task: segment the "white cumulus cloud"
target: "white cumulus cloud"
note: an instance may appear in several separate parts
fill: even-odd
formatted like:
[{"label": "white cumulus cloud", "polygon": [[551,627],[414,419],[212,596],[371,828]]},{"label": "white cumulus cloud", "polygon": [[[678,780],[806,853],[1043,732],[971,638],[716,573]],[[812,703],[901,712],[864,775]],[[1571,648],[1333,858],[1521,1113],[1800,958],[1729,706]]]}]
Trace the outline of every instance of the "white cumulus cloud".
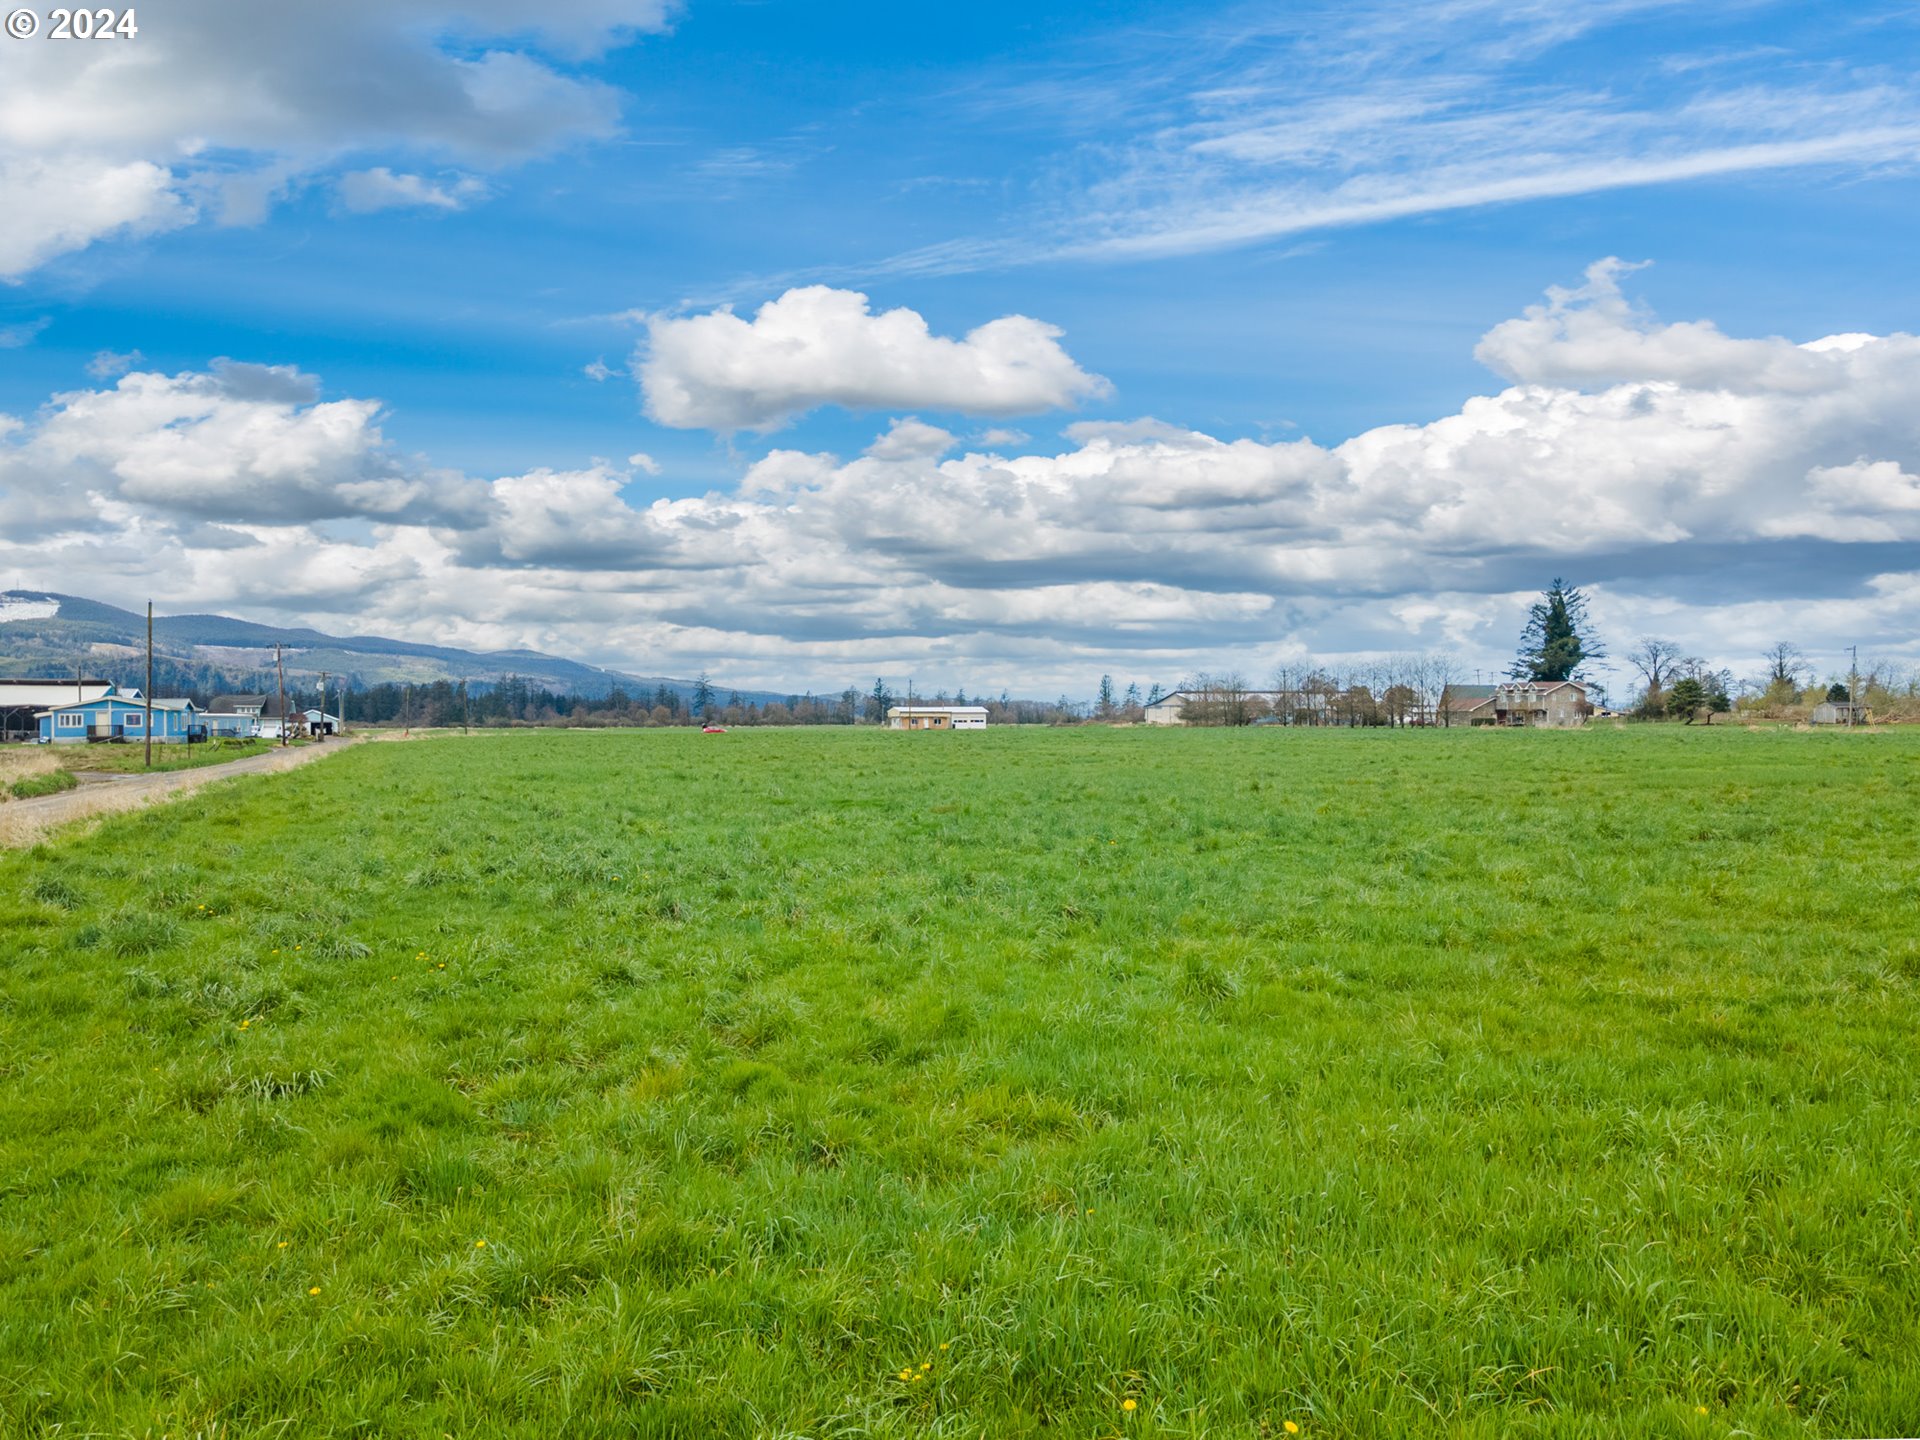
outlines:
[{"label": "white cumulus cloud", "polygon": [[761,306],[750,321],[725,308],[693,317],[651,317],[645,344],[634,360],[649,417],[667,426],[721,430],[773,429],[799,413],[828,404],[852,410],[935,409],[974,415],[1012,415],[1063,407],[1110,391],[1106,381],[1081,369],[1060,345],[1060,329],[1023,315],[1004,316],[979,326],[958,340],[933,334],[921,314],[903,307],[874,314],[865,294],[818,285],[793,289]]},{"label": "white cumulus cloud", "polygon": [[62,393],[29,419],[0,418],[0,580],[114,597],[160,574],[201,603],[346,628],[498,646],[527,645],[648,671],[700,668],[782,685],[898,671],[1080,693],[1101,668],[1169,681],[1206,664],[1260,671],[1275,654],[1438,645],[1491,660],[1511,646],[1525,596],[1557,573],[1593,588],[1598,618],[1618,637],[1657,632],[1733,665],[1784,635],[1812,652],[1850,643],[1920,663],[1912,600],[1920,591],[1920,340],[1905,334],[1740,341],[1694,321],[1666,325],[1620,298],[1617,269],[1602,268],[1581,288],[1490,332],[1486,345],[1517,382],[1428,423],[1379,426],[1335,445],[1220,437],[1157,420],[1076,425],[1053,454],[957,453],[952,433],[911,416],[894,421],[858,456],[772,449],[725,488],[672,498],[637,496],[648,457],[480,480],[396,453],[380,433],[377,401],[323,398],[316,380],[291,368],[224,364],[186,375],[129,374],[112,387]]},{"label": "white cumulus cloud", "polygon": [[195,219],[196,209],[174,186],[174,175],[164,167],[145,161],[71,160],[8,156],[0,143],[0,207],[9,218],[0,229],[0,281],[12,281],[54,257],[110,235],[143,236],[181,227]]},{"label": "white cumulus cloud", "polygon": [[57,393],[36,423],[0,448],[0,516],[11,539],[75,532],[96,535],[144,524],[286,525],[357,517],[418,523],[474,517],[482,497],[472,483],[392,454],[378,427],[379,403],[361,399],[320,400],[318,381],[291,368],[220,362],[206,373],[128,373],[111,389]]},{"label": "white cumulus cloud", "polygon": [[[348,156],[419,156],[485,170],[513,164],[580,138],[607,137],[618,129],[621,96],[574,63],[638,32],[665,28],[668,0],[589,0],[558,7],[529,0],[336,0],[323,5],[251,5],[239,21],[227,0],[175,0],[160,10],[143,10],[134,42],[7,44],[0,125],[0,280],[15,280],[51,260],[109,238],[151,235],[190,224],[205,212],[251,224],[301,177],[336,167]],[[341,187],[346,208],[464,203],[479,193],[375,165]]]}]

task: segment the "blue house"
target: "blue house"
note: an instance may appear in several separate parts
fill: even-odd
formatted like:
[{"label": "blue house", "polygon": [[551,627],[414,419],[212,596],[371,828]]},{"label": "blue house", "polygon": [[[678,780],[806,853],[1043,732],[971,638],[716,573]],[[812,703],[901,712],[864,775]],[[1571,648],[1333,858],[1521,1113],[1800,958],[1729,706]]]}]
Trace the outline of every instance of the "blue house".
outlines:
[{"label": "blue house", "polygon": [[[60,706],[37,714],[40,743],[75,743],[89,741],[144,740],[148,704],[135,691],[131,694],[114,693],[86,702]],[[205,736],[197,708],[190,699],[158,699],[151,701],[153,740],[178,743]]]}]

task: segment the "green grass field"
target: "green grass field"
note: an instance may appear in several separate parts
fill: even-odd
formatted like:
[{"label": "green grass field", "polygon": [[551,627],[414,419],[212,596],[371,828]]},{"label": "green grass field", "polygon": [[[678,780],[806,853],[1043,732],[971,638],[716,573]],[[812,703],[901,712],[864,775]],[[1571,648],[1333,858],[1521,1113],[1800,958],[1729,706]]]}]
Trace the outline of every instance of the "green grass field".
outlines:
[{"label": "green grass field", "polygon": [[1583,733],[1000,731],[958,736],[825,731],[523,733],[360,747],[277,779],[240,781],[0,862],[0,1435],[41,1437],[1124,1436],[1858,1436],[1920,1433],[1920,732],[1861,736],[1668,728]]},{"label": "green grass field", "polygon": [[128,772],[173,771],[223,763],[264,753],[276,747],[274,743],[263,739],[218,739],[190,745],[179,743],[156,743],[152,748],[152,764],[147,763],[145,745],[138,741],[121,744],[73,745],[53,747],[61,764],[70,770]]}]

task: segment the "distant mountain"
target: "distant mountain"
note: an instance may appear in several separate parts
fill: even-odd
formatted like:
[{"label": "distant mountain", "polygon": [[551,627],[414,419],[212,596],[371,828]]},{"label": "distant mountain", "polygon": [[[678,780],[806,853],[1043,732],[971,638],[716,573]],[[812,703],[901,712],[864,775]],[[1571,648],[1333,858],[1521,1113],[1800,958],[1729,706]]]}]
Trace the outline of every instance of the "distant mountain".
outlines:
[{"label": "distant mountain", "polygon": [[[220,615],[191,614],[154,617],[155,689],[245,690],[262,686],[273,669],[275,644],[283,646],[287,682],[310,687],[323,671],[358,688],[385,682],[428,684],[442,680],[492,684],[513,675],[556,693],[602,698],[618,685],[636,696],[653,693],[662,685],[685,696],[694,688],[693,680],[621,672],[528,650],[477,652],[371,636],[333,636],[312,629],[278,627]],[[86,675],[126,683],[141,683],[145,672],[146,616],[88,599],[48,591],[0,591],[0,677]],[[737,693],[756,704],[787,697],[784,693],[742,689]],[[735,691],[723,682],[715,681],[722,700]]]}]

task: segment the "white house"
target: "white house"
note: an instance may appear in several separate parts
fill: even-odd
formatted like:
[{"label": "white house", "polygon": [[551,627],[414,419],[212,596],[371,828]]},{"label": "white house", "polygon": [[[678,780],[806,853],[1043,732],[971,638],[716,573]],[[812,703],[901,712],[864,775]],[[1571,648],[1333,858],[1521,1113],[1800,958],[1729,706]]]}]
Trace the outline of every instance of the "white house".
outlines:
[{"label": "white house", "polygon": [[961,705],[916,705],[894,705],[887,710],[888,728],[911,730],[966,730],[987,728],[988,712],[985,706]]},{"label": "white house", "polygon": [[265,697],[258,721],[258,734],[263,737],[276,740],[282,738],[283,730],[287,738],[297,737],[308,733],[306,710],[288,705],[283,720],[282,715],[282,702],[278,696]]}]

